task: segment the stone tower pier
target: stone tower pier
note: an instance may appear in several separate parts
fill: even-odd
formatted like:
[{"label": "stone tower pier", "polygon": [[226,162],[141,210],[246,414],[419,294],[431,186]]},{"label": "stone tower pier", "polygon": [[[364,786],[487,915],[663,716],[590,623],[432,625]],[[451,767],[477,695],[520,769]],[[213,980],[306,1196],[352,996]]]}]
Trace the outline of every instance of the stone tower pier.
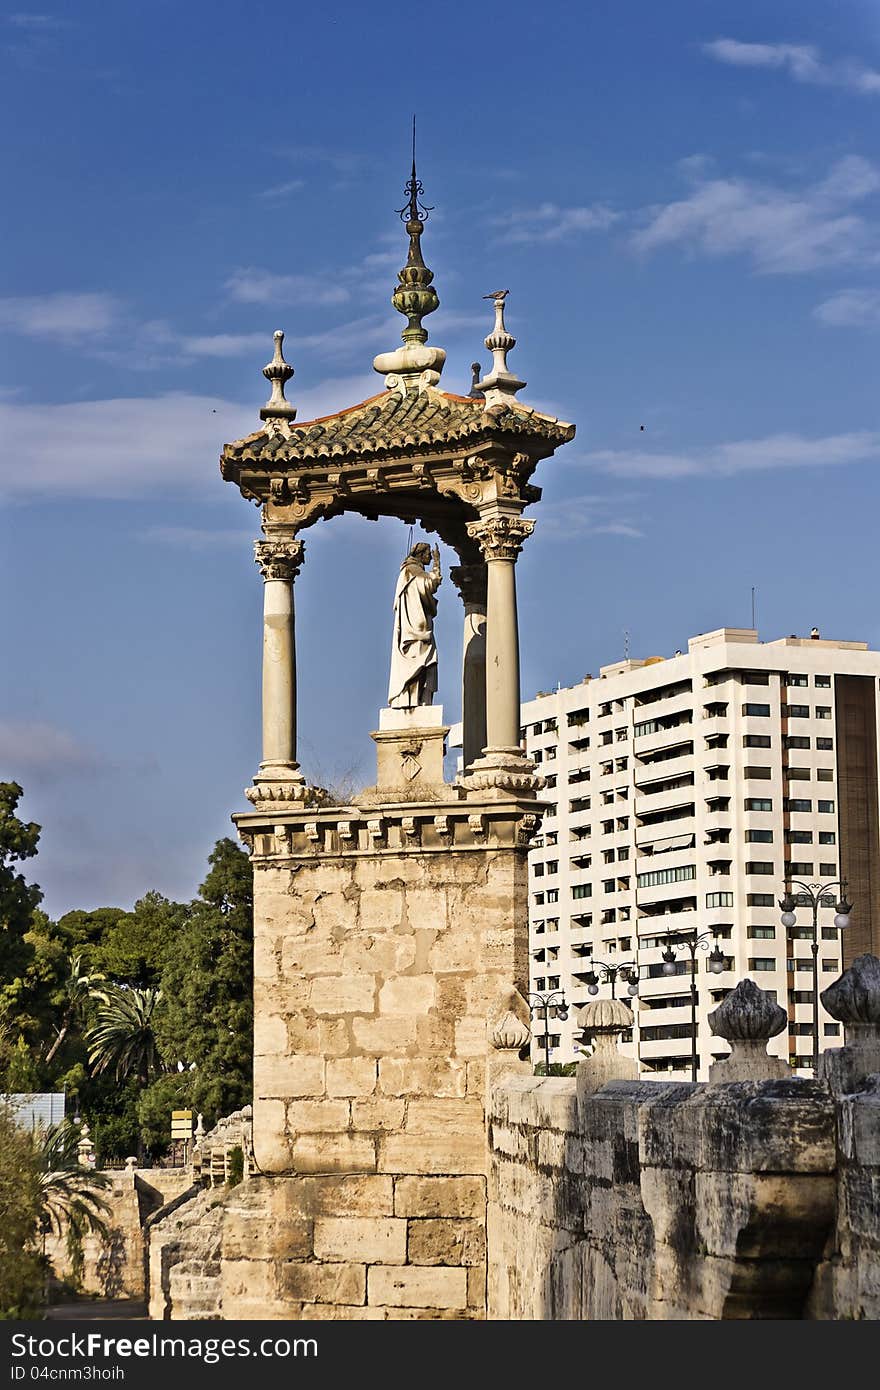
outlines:
[{"label": "stone tower pier", "polygon": [[[523,384],[506,366],[514,340],[504,327],[504,291],[494,297],[495,326],[485,340],[494,365],[467,397],[439,390],[445,352],[428,344],[422,320],[439,302],[421,252],[421,186],[413,169],[403,213],[410,247],[391,302],[407,318],[402,347],[374,359],[385,391],[336,415],[298,424],[283,391],[292,374],[279,331],[265,375],[273,387],[259,432],[225,446],[221,474],[261,506],[263,534],[255,553],[265,585],[263,652],[263,755],[237,827],[254,860],[254,1136],[246,1183],[163,1220],[152,1236],[153,1317],[251,1318],[482,1318],[486,1313],[487,1097],[495,1081],[529,1071],[527,849],[540,824],[542,783],[521,747],[516,561],[535,524],[521,513],[541,496],[529,481],[538,463],[575,434],[573,427],[517,402]],[[420,525],[455,553],[452,577],[463,604],[461,660],[465,767],[453,785],[443,780],[445,724],[426,680],[423,698],[391,691],[375,731],[377,783],[342,806],[308,783],[297,762],[294,589],[309,584],[302,531],[346,511]],[[336,670],[314,673],[315,680],[340,678]],[[457,602],[449,584],[441,601]]]}]

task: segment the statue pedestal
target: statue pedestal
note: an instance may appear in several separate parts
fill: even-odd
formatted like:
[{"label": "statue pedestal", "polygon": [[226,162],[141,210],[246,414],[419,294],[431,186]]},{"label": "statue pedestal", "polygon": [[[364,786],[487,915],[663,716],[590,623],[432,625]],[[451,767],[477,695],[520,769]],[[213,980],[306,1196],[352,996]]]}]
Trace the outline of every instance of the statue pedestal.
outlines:
[{"label": "statue pedestal", "polygon": [[442,706],[421,706],[405,710],[385,708],[380,711],[378,730],[370,733],[377,746],[377,790],[386,800],[392,792],[396,800],[418,800],[439,792],[444,787],[443,764],[446,737],[450,728],[443,723]]}]

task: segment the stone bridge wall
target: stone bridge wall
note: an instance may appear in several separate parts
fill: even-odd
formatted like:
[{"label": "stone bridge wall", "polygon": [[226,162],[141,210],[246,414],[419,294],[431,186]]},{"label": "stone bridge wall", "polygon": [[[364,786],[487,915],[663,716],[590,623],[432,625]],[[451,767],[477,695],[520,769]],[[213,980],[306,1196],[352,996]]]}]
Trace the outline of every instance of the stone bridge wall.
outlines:
[{"label": "stone bridge wall", "polygon": [[489,1318],[502,1319],[880,1318],[880,1078],[869,1078],[858,1093],[836,1097],[823,1083],[793,1079],[706,1085],[613,1081],[579,1101],[574,1078],[513,1078],[495,1088],[490,1108]]}]

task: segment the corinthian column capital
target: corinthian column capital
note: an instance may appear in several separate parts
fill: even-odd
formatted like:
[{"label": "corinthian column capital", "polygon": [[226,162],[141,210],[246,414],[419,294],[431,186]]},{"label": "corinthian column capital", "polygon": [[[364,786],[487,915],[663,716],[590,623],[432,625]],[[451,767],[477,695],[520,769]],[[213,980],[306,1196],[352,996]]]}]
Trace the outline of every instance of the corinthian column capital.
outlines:
[{"label": "corinthian column capital", "polygon": [[255,562],[259,567],[264,580],[280,580],[293,583],[304,560],[304,543],[297,539],[273,539],[271,540],[259,540],[254,543]]},{"label": "corinthian column capital", "polygon": [[502,516],[486,518],[467,524],[467,532],[470,537],[477,541],[487,562],[494,560],[516,560],[523,543],[533,532],[535,524],[534,520],[517,516]]}]

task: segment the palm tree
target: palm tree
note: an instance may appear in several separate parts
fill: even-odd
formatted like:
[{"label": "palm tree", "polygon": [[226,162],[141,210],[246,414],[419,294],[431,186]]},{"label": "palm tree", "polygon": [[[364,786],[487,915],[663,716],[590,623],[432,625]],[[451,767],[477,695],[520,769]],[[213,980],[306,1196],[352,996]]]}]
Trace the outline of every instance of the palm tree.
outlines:
[{"label": "palm tree", "polygon": [[87,1001],[95,991],[95,985],[105,979],[102,973],[87,974],[84,970],[81,954],[74,954],[70,962],[70,971],[63,987],[66,998],[66,1003],[61,1025],[58,1029],[55,1040],[45,1057],[45,1065],[50,1064],[63,1043],[75,1018],[81,1013]]},{"label": "palm tree", "polygon": [[107,1231],[105,1219],[111,1208],[98,1193],[110,1183],[106,1175],[80,1164],[78,1154],[80,1132],[77,1126],[66,1119],[37,1136],[36,1140],[41,1204],[41,1224],[43,1229],[60,1236],[65,1227],[105,1235]]},{"label": "palm tree", "polygon": [[152,988],[128,989],[115,986],[110,988],[92,992],[100,1002],[95,1025],[85,1035],[90,1067],[95,1075],[113,1068],[116,1079],[121,1082],[133,1075],[145,1086],[152,1076],[164,1070],[153,1026],[153,1014],[162,997],[161,990]]}]

